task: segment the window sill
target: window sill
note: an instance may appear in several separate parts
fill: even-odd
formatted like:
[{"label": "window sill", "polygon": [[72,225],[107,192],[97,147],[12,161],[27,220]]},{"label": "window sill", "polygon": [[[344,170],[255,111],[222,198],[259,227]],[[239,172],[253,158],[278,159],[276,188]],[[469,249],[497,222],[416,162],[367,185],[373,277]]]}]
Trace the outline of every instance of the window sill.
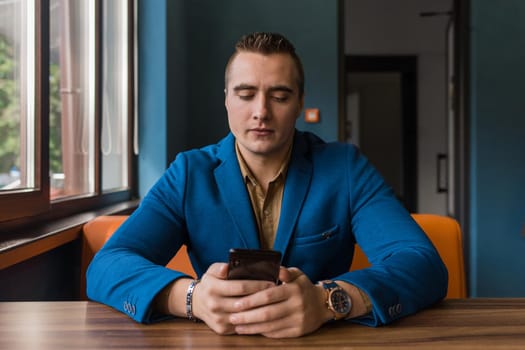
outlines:
[{"label": "window sill", "polygon": [[7,232],[0,232],[0,270],[29,259],[40,254],[44,253],[75,240],[81,237],[82,227],[85,223],[97,216],[104,215],[126,214],[134,210],[138,206],[139,200],[130,200],[100,209],[73,215],[60,219],[51,220],[45,223],[30,227],[16,230],[12,229]]}]

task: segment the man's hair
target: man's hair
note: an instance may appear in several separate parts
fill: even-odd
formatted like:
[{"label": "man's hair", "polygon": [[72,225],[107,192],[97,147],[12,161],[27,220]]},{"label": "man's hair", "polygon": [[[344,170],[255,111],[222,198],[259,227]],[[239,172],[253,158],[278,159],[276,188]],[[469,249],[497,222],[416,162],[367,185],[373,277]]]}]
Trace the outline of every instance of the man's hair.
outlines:
[{"label": "man's hair", "polygon": [[235,46],[235,50],[228,61],[225,71],[225,86],[227,89],[229,71],[231,63],[240,52],[249,52],[258,53],[263,55],[278,54],[287,54],[291,56],[295,64],[297,70],[298,76],[297,80],[299,96],[301,97],[304,93],[304,72],[302,62],[296,53],[295,48],[291,42],[282,35],[277,33],[261,32],[255,32],[241,37]]}]

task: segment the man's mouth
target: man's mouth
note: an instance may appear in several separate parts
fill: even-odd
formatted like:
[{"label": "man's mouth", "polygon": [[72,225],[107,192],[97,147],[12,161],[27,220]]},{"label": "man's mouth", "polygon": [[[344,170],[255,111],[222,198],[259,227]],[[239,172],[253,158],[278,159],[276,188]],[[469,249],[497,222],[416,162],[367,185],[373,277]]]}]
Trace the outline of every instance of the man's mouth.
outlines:
[{"label": "man's mouth", "polygon": [[250,131],[256,134],[261,136],[268,135],[274,132],[273,131],[273,130],[266,128],[252,128],[254,129],[250,129]]}]

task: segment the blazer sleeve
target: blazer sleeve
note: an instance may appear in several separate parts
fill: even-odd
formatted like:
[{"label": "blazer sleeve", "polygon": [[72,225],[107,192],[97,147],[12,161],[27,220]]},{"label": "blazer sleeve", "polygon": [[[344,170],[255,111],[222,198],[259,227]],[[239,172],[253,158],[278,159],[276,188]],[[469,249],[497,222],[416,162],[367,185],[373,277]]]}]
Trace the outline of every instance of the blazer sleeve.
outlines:
[{"label": "blazer sleeve", "polygon": [[353,321],[373,326],[389,323],[404,316],[414,313],[439,301],[446,296],[448,284],[448,276],[446,268],[434,246],[396,197],[391,188],[385,184],[384,180],[367,159],[355,149],[348,152],[347,173],[352,232],[357,243],[369,259],[371,267],[342,274],[334,279],[345,281],[359,287],[370,296],[373,306],[373,313]]},{"label": "blazer sleeve", "polygon": [[87,294],[90,299],[106,304],[128,315],[138,322],[149,323],[166,317],[154,313],[152,303],[156,295],[167,285],[178,278],[186,276],[182,273],[164,267],[178,250],[186,241],[187,233],[185,227],[183,211],[185,180],[186,176],[184,156],[180,156],[171,166],[145,197],[137,209],[112,236],[100,251],[96,254],[87,271]]}]

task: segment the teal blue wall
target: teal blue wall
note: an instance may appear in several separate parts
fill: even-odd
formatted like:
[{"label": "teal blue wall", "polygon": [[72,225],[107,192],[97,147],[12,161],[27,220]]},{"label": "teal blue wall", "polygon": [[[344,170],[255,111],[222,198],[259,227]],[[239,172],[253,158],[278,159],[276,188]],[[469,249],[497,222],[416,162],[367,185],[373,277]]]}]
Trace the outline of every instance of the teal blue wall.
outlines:
[{"label": "teal blue wall", "polygon": [[303,61],[306,76],[305,91],[305,108],[319,108],[321,112],[321,122],[317,124],[307,124],[300,120],[297,125],[298,129],[313,131],[327,140],[337,140],[338,109],[338,0],[319,1],[315,0],[188,0],[184,1],[156,0],[139,0],[139,116],[140,120],[139,195],[143,196],[179,151],[214,143],[227,134],[228,127],[224,105],[224,68],[236,41],[244,34],[255,31],[277,31],[288,37],[294,44]]},{"label": "teal blue wall", "polygon": [[471,131],[471,178],[470,287],[472,296],[525,296],[525,236],[521,233],[525,220],[525,24],[525,2],[521,0],[507,0],[500,2],[489,0],[472,0],[471,5]]},{"label": "teal blue wall", "polygon": [[255,31],[274,31],[282,33],[292,41],[303,61],[306,77],[305,88],[306,92],[305,106],[321,108],[322,122],[315,125],[307,125],[300,119],[297,128],[314,131],[326,139],[337,140],[338,87],[337,82],[338,67],[337,62],[337,1],[299,0],[271,0],[267,1],[253,0],[236,1],[192,0],[188,9],[187,28],[189,36],[188,51],[191,58],[188,66],[190,79],[188,87],[189,91],[189,147],[197,147],[214,142],[223,137],[228,130],[224,101],[224,67],[233,50],[234,43],[244,34]]}]

